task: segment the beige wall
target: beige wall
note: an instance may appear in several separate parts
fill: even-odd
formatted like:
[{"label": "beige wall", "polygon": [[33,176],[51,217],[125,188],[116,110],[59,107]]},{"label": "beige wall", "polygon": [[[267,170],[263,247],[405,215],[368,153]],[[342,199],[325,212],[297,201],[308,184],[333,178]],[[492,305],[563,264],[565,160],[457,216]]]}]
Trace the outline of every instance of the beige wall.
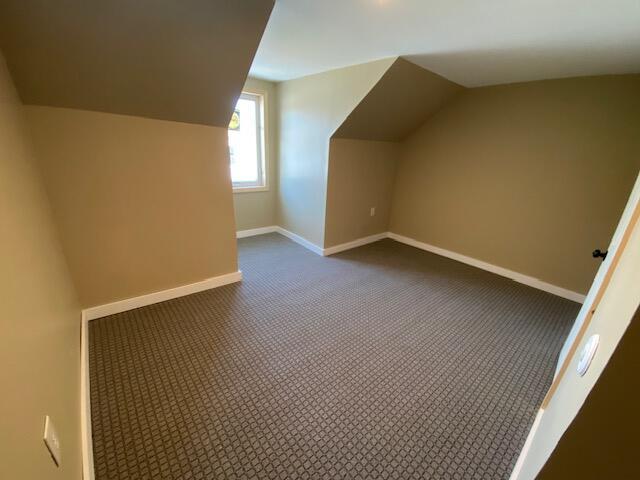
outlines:
[{"label": "beige wall", "polygon": [[284,82],[278,83],[279,151],[278,223],[286,229],[305,238],[319,246],[323,246],[325,215],[329,142],[330,137],[394,61],[393,58],[331,71]]},{"label": "beige wall", "polygon": [[235,236],[226,128],[212,127],[136,117],[59,108],[27,106],[27,115],[64,249],[83,307],[94,306],[183,285],[237,270]]},{"label": "beige wall", "polygon": [[456,97],[405,142],[403,157],[399,164],[390,225],[393,232],[513,270],[580,293],[586,292],[599,265],[589,254],[595,247],[606,248],[619,218],[640,164],[640,75],[583,78],[526,83],[468,90]]},{"label": "beige wall", "polygon": [[[330,157],[327,192],[327,206],[324,247],[329,247],[379,233],[386,232],[388,228],[396,166],[400,151],[400,143],[361,140],[339,139],[332,139],[330,143]],[[375,206],[375,215],[371,216],[369,210]]]},{"label": "beige wall", "polygon": [[[35,480],[48,479],[72,480],[81,478],[79,363],[80,310],[54,229],[48,204],[23,122],[22,108],[0,54],[0,243],[3,249],[0,271],[0,336],[2,343],[0,354],[1,415],[0,446],[1,457],[0,476],[7,479]],[[56,468],[42,440],[45,415],[50,415],[59,434],[63,453],[61,468]]]},{"label": "beige wall", "polygon": [[278,156],[277,152],[278,142],[277,92],[275,83],[252,78],[248,78],[242,90],[264,95],[264,114],[265,122],[264,126],[265,152],[265,161],[267,168],[267,191],[258,191],[234,192],[234,205],[236,226],[237,230],[244,230],[276,225],[277,219],[277,191],[278,185],[277,170]]}]

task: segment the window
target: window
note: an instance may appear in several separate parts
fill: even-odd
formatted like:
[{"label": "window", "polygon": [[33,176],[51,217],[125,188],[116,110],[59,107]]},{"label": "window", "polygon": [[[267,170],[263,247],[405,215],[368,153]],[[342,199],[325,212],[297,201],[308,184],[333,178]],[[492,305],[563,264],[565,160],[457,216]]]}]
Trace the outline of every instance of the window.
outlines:
[{"label": "window", "polygon": [[228,128],[228,141],[229,145],[231,177],[234,190],[239,191],[246,190],[264,190],[266,186],[264,151],[264,131],[263,96],[255,94],[243,92],[237,103]]}]

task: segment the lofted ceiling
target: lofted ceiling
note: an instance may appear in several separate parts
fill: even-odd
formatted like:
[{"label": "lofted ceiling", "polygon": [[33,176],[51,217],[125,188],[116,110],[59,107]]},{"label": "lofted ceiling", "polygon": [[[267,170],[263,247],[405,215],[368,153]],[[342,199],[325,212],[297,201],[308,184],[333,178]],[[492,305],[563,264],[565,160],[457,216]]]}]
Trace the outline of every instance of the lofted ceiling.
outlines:
[{"label": "lofted ceiling", "polygon": [[574,0],[318,0],[277,0],[251,70],[251,75],[275,81],[287,80],[332,69],[388,57],[402,56],[452,81],[467,87],[575,76],[640,72],[640,0],[596,1]]},{"label": "lofted ceiling", "polygon": [[74,108],[217,126],[226,128],[273,6],[273,0],[1,0],[0,5],[0,48],[3,52],[22,101],[27,104]]}]

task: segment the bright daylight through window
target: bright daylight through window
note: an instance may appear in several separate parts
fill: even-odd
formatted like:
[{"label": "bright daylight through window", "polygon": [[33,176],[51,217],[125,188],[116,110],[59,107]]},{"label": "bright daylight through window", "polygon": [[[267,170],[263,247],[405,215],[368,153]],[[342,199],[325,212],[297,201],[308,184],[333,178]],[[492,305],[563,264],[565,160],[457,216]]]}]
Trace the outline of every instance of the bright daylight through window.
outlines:
[{"label": "bright daylight through window", "polygon": [[246,93],[242,93],[231,119],[228,130],[228,137],[230,156],[230,165],[232,182],[234,189],[247,189],[262,188],[266,187],[265,178],[264,152],[263,141],[263,96]]}]

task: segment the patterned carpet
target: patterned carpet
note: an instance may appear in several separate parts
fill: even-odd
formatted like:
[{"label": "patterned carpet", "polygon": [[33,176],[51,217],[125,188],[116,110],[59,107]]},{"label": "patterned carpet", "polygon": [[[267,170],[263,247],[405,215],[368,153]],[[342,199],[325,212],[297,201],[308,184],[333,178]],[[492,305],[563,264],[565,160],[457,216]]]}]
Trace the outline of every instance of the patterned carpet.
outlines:
[{"label": "patterned carpet", "polygon": [[90,322],[90,380],[96,479],[507,479],[552,377],[556,357],[580,305],[474,268],[388,240],[323,258],[275,233],[239,240],[243,282]]}]

